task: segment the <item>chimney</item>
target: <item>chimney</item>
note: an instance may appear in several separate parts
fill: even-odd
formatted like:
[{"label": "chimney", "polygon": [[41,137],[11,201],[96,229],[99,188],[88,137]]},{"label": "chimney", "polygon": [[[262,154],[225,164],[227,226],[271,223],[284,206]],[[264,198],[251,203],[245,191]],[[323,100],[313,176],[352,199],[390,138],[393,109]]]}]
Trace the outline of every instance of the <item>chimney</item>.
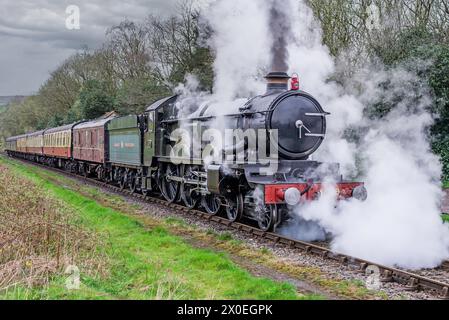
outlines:
[{"label": "chimney", "polygon": [[287,91],[288,89],[288,82],[290,78],[287,73],[283,72],[270,72],[269,74],[264,77],[267,79],[267,93],[270,93],[278,91]]}]

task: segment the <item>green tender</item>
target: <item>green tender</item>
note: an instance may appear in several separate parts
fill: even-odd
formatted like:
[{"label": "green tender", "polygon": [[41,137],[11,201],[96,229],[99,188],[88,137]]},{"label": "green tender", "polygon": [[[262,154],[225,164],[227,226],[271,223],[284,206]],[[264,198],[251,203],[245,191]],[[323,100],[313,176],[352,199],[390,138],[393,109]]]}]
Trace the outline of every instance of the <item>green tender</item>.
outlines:
[{"label": "green tender", "polygon": [[142,144],[141,139],[141,132],[138,123],[138,116],[134,115],[129,116],[116,118],[110,121],[107,128],[109,135],[109,148],[110,156],[109,158],[111,163],[116,164],[135,166],[142,166],[141,149]]}]

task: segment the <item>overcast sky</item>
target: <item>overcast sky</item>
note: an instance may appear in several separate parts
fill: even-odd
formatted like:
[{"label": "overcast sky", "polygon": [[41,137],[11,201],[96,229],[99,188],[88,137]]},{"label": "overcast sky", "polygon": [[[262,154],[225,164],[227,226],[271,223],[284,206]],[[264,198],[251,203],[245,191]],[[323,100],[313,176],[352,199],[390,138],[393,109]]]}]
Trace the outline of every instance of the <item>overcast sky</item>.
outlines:
[{"label": "overcast sky", "polygon": [[[101,45],[106,30],[126,18],[136,21],[142,21],[148,14],[167,15],[174,9],[177,0],[0,0],[0,96],[9,95],[28,95],[36,92],[40,86],[48,77],[50,72],[69,56],[87,45],[90,49]],[[80,10],[80,30],[67,30],[66,25],[66,8],[70,5],[77,5]]]}]

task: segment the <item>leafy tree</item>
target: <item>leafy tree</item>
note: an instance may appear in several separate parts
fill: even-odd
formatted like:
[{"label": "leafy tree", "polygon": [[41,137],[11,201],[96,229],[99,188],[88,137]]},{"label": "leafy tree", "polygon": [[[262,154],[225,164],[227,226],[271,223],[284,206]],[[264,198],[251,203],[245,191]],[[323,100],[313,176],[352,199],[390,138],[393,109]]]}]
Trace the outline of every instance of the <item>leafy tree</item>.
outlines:
[{"label": "leafy tree", "polygon": [[413,28],[409,29],[406,29],[396,34],[394,39],[381,40],[373,43],[371,48],[373,56],[380,58],[385,65],[392,65],[400,63],[412,58],[424,58],[423,54],[417,54],[418,48],[432,44],[432,35],[427,30],[420,28]]},{"label": "leafy tree", "polygon": [[107,85],[103,82],[96,80],[87,80],[80,92],[79,97],[79,102],[83,117],[86,119],[94,119],[99,117],[108,112],[113,110],[115,106],[115,98],[107,94]]},{"label": "leafy tree", "polygon": [[148,105],[162,98],[170,95],[171,91],[164,86],[158,85],[156,81],[143,79],[130,79],[123,83],[123,84],[118,90],[116,102],[116,111],[122,115],[142,113]]},{"label": "leafy tree", "polygon": [[429,84],[432,88],[436,97],[435,102],[435,107],[438,118],[433,129],[434,134],[438,137],[446,139],[449,139],[449,46],[437,46],[433,48],[434,62],[429,74]]},{"label": "leafy tree", "polygon": [[78,99],[70,109],[66,116],[65,117],[63,122],[66,124],[68,124],[73,123],[78,121],[83,120],[83,112],[81,108],[80,100]]},{"label": "leafy tree", "polygon": [[449,139],[447,138],[442,138],[444,139],[437,140],[433,142],[432,146],[433,152],[439,156],[442,166],[442,180],[445,181],[449,181]]}]

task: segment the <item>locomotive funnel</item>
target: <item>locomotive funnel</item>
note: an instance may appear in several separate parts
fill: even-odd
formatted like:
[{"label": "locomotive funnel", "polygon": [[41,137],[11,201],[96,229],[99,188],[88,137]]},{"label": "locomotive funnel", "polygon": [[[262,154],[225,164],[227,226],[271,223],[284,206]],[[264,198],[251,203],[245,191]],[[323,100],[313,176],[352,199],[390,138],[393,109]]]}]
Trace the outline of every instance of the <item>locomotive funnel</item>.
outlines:
[{"label": "locomotive funnel", "polygon": [[287,73],[283,72],[270,72],[269,74],[264,77],[267,79],[267,93],[269,93],[275,91],[287,91],[288,89],[288,82],[290,78]]}]

